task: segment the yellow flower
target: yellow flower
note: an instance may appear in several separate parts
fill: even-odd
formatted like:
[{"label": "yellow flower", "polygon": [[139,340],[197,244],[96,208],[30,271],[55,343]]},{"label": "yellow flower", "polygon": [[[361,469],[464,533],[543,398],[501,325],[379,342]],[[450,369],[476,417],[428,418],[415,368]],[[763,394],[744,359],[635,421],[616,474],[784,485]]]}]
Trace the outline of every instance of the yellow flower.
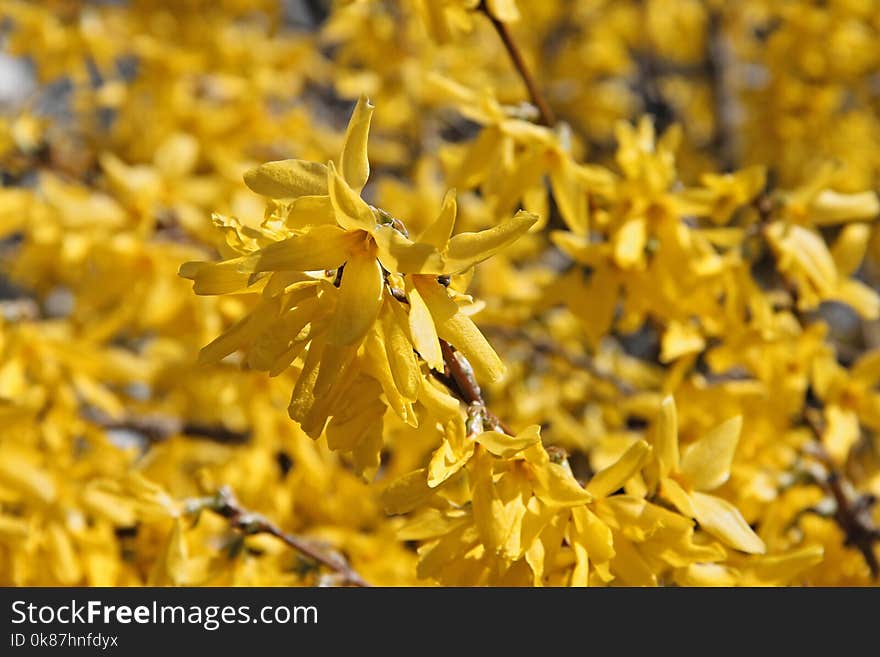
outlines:
[{"label": "yellow flower", "polygon": [[790,225],[780,221],[772,223],[766,230],[768,241],[778,257],[778,267],[797,287],[797,304],[803,310],[809,310],[817,306],[821,301],[836,300],[847,303],[867,319],[875,319],[880,316],[880,298],[875,290],[852,277],[860,265],[867,247],[870,231],[866,224],[849,224],[842,231],[830,250],[817,230],[799,225]]},{"label": "yellow flower", "polygon": [[[505,371],[499,357],[457,303],[456,294],[440,283],[438,277],[456,275],[489,257],[524,234],[537,219],[523,211],[509,221],[481,232],[452,235],[457,211],[454,194],[447,194],[437,220],[412,241],[400,221],[366,203],[359,195],[369,176],[367,145],[373,106],[361,97],[350,120],[338,162],[323,164],[300,160],[272,161],[244,174],[250,189],[275,200],[259,234],[227,222],[227,244],[241,255],[219,263],[190,262],[181,266],[180,274],[194,280],[197,294],[260,292],[261,296],[252,312],[202,350],[201,363],[213,363],[238,349],[246,349],[248,365],[277,375],[299,359],[301,363],[288,412],[313,438],[321,435],[329,417],[335,416],[327,430],[332,448],[353,452],[365,473],[378,467],[383,408],[380,391],[400,418],[412,426],[419,424],[413,405],[418,400],[422,370],[413,350],[434,370],[444,370],[439,339],[446,340],[467,357],[481,381],[497,381]],[[340,414],[337,401],[349,394],[349,411]],[[322,272],[336,270],[332,284]]]},{"label": "yellow flower", "polygon": [[762,554],[765,550],[764,543],[748,525],[737,508],[722,498],[706,494],[727,482],[741,428],[742,418],[737,416],[721,424],[680,453],[675,402],[668,396],[662,403],[654,445],[660,494],[684,515],[695,519],[703,529],[728,545],[744,552]]},{"label": "yellow flower", "polygon": [[812,386],[817,396],[822,402],[825,424],[822,434],[822,440],[830,456],[838,463],[845,463],[851,449],[861,437],[861,424],[876,430],[880,425],[880,394],[875,389],[880,377],[880,351],[876,349],[865,353],[856,360],[848,370],[840,365],[827,353],[813,360]]}]

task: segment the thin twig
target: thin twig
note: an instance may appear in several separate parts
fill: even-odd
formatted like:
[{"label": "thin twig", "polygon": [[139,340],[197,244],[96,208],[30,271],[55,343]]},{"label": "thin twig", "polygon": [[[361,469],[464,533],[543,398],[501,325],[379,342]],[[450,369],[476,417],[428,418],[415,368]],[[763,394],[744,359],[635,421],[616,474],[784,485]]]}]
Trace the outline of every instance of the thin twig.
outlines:
[{"label": "thin twig", "polygon": [[130,431],[140,434],[151,443],[161,442],[175,435],[181,435],[192,438],[200,438],[223,444],[238,445],[246,443],[250,437],[249,432],[235,431],[221,425],[212,425],[195,422],[185,422],[177,418],[160,415],[138,416],[128,416],[116,419],[93,407],[86,407],[81,410],[83,417],[107,430],[119,430]]},{"label": "thin twig", "polygon": [[712,145],[717,155],[721,169],[726,172],[733,171],[736,165],[736,135],[734,123],[733,100],[730,92],[729,67],[730,56],[723,32],[723,22],[720,13],[715,12],[710,15],[706,52],[706,67],[712,92],[715,125]]},{"label": "thin twig", "polygon": [[314,542],[294,534],[285,532],[261,514],[249,511],[240,505],[228,487],[222,487],[215,496],[191,500],[188,506],[188,513],[197,514],[203,510],[210,510],[227,519],[231,527],[244,535],[267,534],[277,538],[309,559],[332,570],[340,579],[342,584],[360,587],[370,586],[350,565],[342,555],[334,551],[325,551]]},{"label": "thin twig", "polygon": [[815,412],[806,412],[804,418],[818,440],[810,446],[810,454],[822,463],[828,475],[819,481],[836,502],[833,518],[844,534],[844,545],[857,549],[862,554],[874,580],[880,578],[880,563],[874,548],[875,543],[880,543],[880,528],[874,526],[870,512],[877,500],[872,494],[857,495],[854,499],[847,493],[844,477],[820,441],[823,430],[822,422],[818,417],[817,409],[810,409]]},{"label": "thin twig", "polygon": [[540,113],[540,123],[551,128],[556,122],[555,115],[547,102],[525,62],[523,55],[507,25],[493,16],[483,0],[477,9],[487,17],[500,37],[516,69],[526,86],[532,102],[538,109]]},{"label": "thin twig", "polygon": [[873,527],[867,512],[876,501],[872,495],[860,495],[852,502],[843,490],[840,473],[833,469],[829,474],[825,483],[835,500],[836,508],[834,516],[835,520],[845,535],[845,545],[857,548],[862,554],[874,579],[880,577],[880,564],[874,549],[874,544],[880,541],[880,529]]}]

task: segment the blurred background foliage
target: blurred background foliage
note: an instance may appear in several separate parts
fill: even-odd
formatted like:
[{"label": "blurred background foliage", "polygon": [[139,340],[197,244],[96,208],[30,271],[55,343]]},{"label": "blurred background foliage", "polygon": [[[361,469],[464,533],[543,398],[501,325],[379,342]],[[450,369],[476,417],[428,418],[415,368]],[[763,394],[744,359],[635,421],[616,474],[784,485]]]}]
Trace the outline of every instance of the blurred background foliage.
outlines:
[{"label": "blurred background foliage", "polygon": [[[255,230],[264,219],[265,203],[242,183],[242,173],[266,160],[335,158],[356,98],[366,94],[376,106],[369,143],[371,175],[363,196],[419,232],[436,216],[445,189],[459,188],[459,231],[486,228],[521,206],[541,215],[543,228],[456,282],[476,298],[475,319],[510,370],[503,382],[483,386],[492,411],[517,430],[538,423],[546,444],[564,450],[573,475],[586,482],[642,438],[653,439],[662,397],[675,395],[683,444],[739,413],[745,420],[730,478],[718,494],[735,504],[774,555],[796,554],[758,562],[728,552],[720,565],[645,557],[652,573],[612,568],[615,583],[865,585],[876,576],[874,495],[880,494],[877,291],[880,267],[876,193],[880,163],[880,15],[873,0],[568,0],[487,3],[510,31],[555,118],[549,159],[518,161],[530,152],[528,126],[542,121],[486,12],[466,0],[105,0],[1,0],[0,5],[0,251],[0,583],[14,585],[228,584],[281,585],[352,583],[348,569],[321,563],[262,531],[248,532],[218,491],[234,491],[236,503],[345,560],[375,584],[470,583],[459,572],[417,577],[416,539],[400,538],[401,519],[386,515],[379,493],[389,482],[422,466],[437,445],[436,427],[388,421],[377,480],[366,484],[345,456],[308,437],[285,413],[296,369],[273,378],[245,367],[235,355],[215,365],[196,367],[197,352],[254,306],[249,295],[197,296],[177,274],[181,262],[218,259],[225,241],[211,214],[229,215]],[[723,256],[734,243],[747,262],[718,304],[668,260],[669,287],[642,265],[670,235],[652,228],[631,262],[618,252],[607,276],[589,251],[590,240],[610,243],[636,205],[649,217],[669,212]],[[790,245],[783,234],[756,245],[753,227],[775,222],[811,231],[834,276],[859,283],[841,292],[797,268],[814,238]],[[582,166],[576,196],[593,224],[581,231],[550,177],[568,161]],[[736,323],[721,315],[731,306],[748,307]],[[582,240],[546,239],[559,230]]]}]

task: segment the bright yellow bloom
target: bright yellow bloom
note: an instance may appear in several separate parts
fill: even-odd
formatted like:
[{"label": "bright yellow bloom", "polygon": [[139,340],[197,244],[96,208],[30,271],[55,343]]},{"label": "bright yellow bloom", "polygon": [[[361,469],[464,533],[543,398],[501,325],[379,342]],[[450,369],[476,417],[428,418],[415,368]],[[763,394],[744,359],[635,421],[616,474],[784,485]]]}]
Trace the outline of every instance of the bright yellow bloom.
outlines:
[{"label": "bright yellow bloom", "polygon": [[[491,382],[503,376],[504,368],[496,353],[456,302],[456,294],[437,281],[471,268],[523,235],[537,218],[524,212],[492,229],[453,235],[456,212],[455,196],[448,193],[436,221],[412,241],[400,221],[366,203],[359,195],[369,176],[367,145],[373,106],[362,97],[350,119],[339,161],[323,164],[294,159],[264,164],[245,174],[245,182],[256,192],[275,200],[259,234],[229,224],[227,244],[242,255],[219,263],[189,262],[181,267],[181,275],[193,279],[198,294],[257,292],[262,294],[253,311],[202,350],[201,363],[212,363],[244,348],[249,366],[278,375],[296,361],[301,363],[288,411],[316,439],[332,416],[327,432],[331,448],[354,452],[360,470],[372,473],[378,466],[384,405],[379,392],[402,420],[415,427],[419,423],[413,404],[418,400],[422,370],[414,351],[434,370],[443,371],[439,339],[446,340],[468,358],[480,380]],[[348,410],[340,413],[337,401],[348,395]],[[333,283],[323,272],[334,270]]]},{"label": "bright yellow bloom", "polygon": [[681,452],[678,437],[676,408],[671,397],[663,401],[655,439],[655,451],[660,494],[669,501],[684,515],[695,519],[703,529],[732,547],[745,552],[762,554],[765,550],[764,543],[747,524],[738,509],[722,498],[707,494],[727,481],[743,421],[737,416],[720,425]]}]

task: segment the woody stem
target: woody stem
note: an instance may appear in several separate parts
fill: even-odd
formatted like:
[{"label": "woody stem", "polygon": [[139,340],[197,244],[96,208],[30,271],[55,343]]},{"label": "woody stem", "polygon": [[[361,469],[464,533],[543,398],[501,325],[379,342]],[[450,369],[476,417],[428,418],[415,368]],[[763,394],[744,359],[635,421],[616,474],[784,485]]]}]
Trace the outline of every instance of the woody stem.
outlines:
[{"label": "woody stem", "polygon": [[487,408],[480,388],[474,376],[473,370],[464,355],[454,350],[452,346],[446,341],[441,339],[440,344],[446,370],[443,381],[451,391],[471,408],[476,408],[489,425],[499,428],[509,435],[514,435],[509,426],[491,412]]},{"label": "woody stem", "polygon": [[324,551],[318,545],[303,537],[285,532],[265,517],[241,507],[230,489],[223,486],[214,497],[193,500],[189,509],[190,513],[204,509],[208,509],[227,519],[231,527],[244,535],[267,534],[274,536],[310,560],[326,567],[338,575],[344,584],[359,587],[371,586],[354,570],[343,556],[335,552]]},{"label": "woody stem", "polygon": [[540,123],[551,128],[556,122],[556,117],[539,88],[526,63],[521,51],[514,38],[508,26],[503,22],[494,17],[487,7],[485,2],[481,2],[478,8],[490,21],[502,41],[515,68],[525,84],[532,102],[538,108],[540,115]]}]

